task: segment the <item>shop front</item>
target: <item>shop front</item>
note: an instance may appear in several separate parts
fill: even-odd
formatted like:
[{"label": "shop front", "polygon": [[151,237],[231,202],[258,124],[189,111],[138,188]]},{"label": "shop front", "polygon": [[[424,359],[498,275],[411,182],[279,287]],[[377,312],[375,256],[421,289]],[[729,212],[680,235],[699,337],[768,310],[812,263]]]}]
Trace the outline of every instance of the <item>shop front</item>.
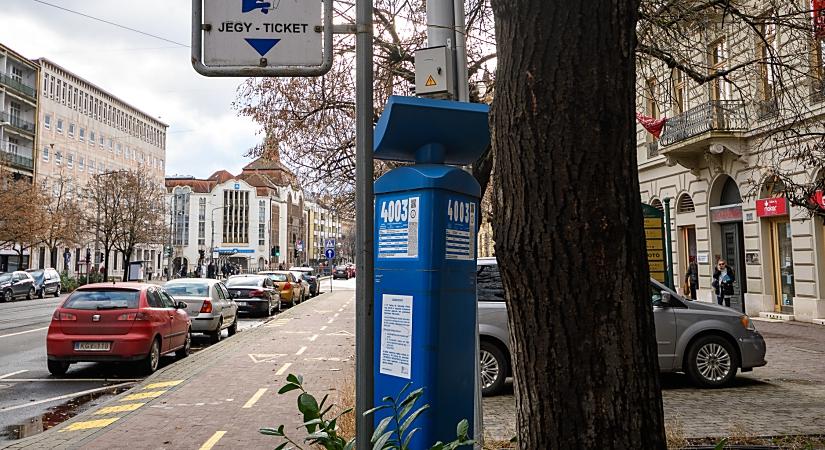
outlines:
[{"label": "shop front", "polygon": [[793,314],[793,299],[795,294],[794,283],[794,270],[792,236],[788,200],[783,197],[756,200],[757,216],[762,220],[767,222],[767,229],[769,230],[770,246],[769,250],[770,260],[768,267],[770,271],[770,279],[772,286],[772,294],[774,301],[774,311],[786,314]]}]

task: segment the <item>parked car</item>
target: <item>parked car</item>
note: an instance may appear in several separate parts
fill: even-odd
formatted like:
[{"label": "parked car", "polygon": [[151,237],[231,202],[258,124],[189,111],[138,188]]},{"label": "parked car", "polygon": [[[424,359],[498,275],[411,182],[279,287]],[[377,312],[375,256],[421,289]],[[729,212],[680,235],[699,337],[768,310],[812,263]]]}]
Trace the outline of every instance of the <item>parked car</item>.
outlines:
[{"label": "parked car", "polygon": [[183,278],[167,282],[163,287],[175,300],[184,301],[187,305],[186,311],[192,323],[192,332],[207,334],[213,344],[220,341],[222,330],[227,328],[229,336],[233,336],[237,331],[238,324],[237,319],[238,305],[232,298],[226,286],[220,280],[199,278]]},{"label": "parked car", "polygon": [[42,299],[47,295],[54,295],[54,297],[59,297],[61,292],[61,278],[58,272],[52,268],[46,268],[44,269],[28,269],[28,271],[35,281],[35,289],[37,297]]},{"label": "parked car", "polygon": [[271,316],[275,310],[281,312],[281,298],[277,288],[273,282],[268,276],[249,274],[242,274],[240,275],[233,275],[228,278],[226,284],[232,298],[237,304],[239,313],[247,313],[253,315]]},{"label": "parked car", "polygon": [[277,287],[280,293],[281,301],[290,302],[292,306],[303,301],[303,288],[292,272],[288,271],[260,271],[258,275],[266,275]]},{"label": "parked car", "polygon": [[349,280],[350,276],[350,271],[348,270],[346,266],[338,266],[333,269],[332,275],[333,279],[337,279],[341,278]]},{"label": "parked car", "polygon": [[300,277],[309,284],[310,294],[311,297],[317,296],[319,293],[319,284],[318,279],[314,272],[314,269],[307,267],[291,267],[289,270],[293,272],[301,272],[302,276]]},{"label": "parked car", "polygon": [[22,271],[15,271],[0,274],[0,300],[7,302],[19,298],[33,299],[35,293],[35,281],[29,273]]},{"label": "parked car", "polygon": [[[700,387],[720,387],[729,384],[735,377],[737,370],[748,371],[766,364],[765,358],[766,344],[748,316],[731,309],[714,304],[687,300],[657,281],[650,279],[650,299],[654,313],[660,372],[684,372]],[[505,378],[512,375],[511,357],[506,306],[503,287],[495,258],[479,258],[477,268],[477,285],[480,344],[480,360],[482,392],[485,396],[500,392],[504,385]]]},{"label": "parked car", "polygon": [[310,285],[308,281],[304,279],[302,272],[298,271],[291,271],[296,280],[296,282],[300,284],[301,288],[301,293],[300,297],[302,302],[307,299],[311,297],[311,290]]},{"label": "parked car", "polygon": [[151,373],[157,370],[161,355],[174,353],[180,358],[187,357],[191,347],[190,320],[184,302],[177,302],[163,289],[155,285],[140,283],[97,283],[83,286],[71,293],[54,312],[48,331],[46,345],[49,371],[56,376],[64,375],[73,362],[125,362],[138,361],[144,373]]}]

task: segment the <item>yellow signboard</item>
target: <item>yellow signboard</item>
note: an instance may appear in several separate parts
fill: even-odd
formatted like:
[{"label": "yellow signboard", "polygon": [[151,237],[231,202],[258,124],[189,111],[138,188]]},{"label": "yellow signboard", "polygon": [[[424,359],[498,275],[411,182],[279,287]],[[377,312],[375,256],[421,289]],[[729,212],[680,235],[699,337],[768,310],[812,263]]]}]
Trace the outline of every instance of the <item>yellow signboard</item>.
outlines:
[{"label": "yellow signboard", "polygon": [[644,219],[644,227],[645,239],[650,276],[655,279],[663,283],[667,284],[666,280],[667,254],[665,250],[665,239],[664,212],[650,205],[643,204],[642,207]]},{"label": "yellow signboard", "polygon": [[[654,250],[648,249],[647,253],[648,261],[664,261],[664,252],[660,249]],[[650,241],[648,241],[649,245]]]},{"label": "yellow signboard", "polygon": [[650,271],[650,276],[654,279],[662,283],[665,283],[665,274],[662,272],[656,272]]},{"label": "yellow signboard", "polygon": [[647,250],[663,250],[663,243],[661,239],[652,240],[648,239],[647,241],[646,239],[646,246]]},{"label": "yellow signboard", "polygon": [[651,218],[648,217],[644,218],[644,227],[647,228],[661,228],[663,224],[663,223],[662,219],[658,218]]},{"label": "yellow signboard", "polygon": [[647,239],[662,239],[663,234],[661,229],[645,229],[645,235]]},{"label": "yellow signboard", "polygon": [[664,261],[648,261],[649,267],[650,272],[661,272],[665,271],[665,265]]}]

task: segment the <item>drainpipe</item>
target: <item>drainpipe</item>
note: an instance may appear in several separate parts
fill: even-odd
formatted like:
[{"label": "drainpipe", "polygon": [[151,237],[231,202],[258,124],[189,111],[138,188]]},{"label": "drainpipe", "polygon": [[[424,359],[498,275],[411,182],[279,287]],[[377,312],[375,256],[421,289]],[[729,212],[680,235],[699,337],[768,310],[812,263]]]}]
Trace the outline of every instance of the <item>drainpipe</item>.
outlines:
[{"label": "drainpipe", "polygon": [[664,216],[666,239],[665,243],[666,247],[665,256],[666,254],[666,285],[672,289],[674,289],[673,274],[672,240],[670,213],[670,201],[673,200],[669,197],[663,198],[664,208]]}]

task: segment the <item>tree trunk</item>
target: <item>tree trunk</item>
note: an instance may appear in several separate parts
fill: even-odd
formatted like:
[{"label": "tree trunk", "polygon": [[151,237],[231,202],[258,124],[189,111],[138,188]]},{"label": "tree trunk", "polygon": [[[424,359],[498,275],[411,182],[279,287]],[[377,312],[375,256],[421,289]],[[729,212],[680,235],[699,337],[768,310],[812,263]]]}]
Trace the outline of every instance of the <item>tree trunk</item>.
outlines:
[{"label": "tree trunk", "polygon": [[105,255],[104,253],[103,276],[103,280],[101,281],[105,282],[108,281],[109,265],[110,259],[110,255],[111,247],[106,247],[104,243],[104,249]]},{"label": "tree trunk", "polygon": [[128,281],[129,273],[129,262],[131,258],[132,250],[133,249],[129,249],[128,254],[127,252],[123,252],[123,264],[124,272],[123,276],[122,281]]},{"label": "tree trunk", "polygon": [[57,270],[57,260],[58,256],[57,251],[58,250],[56,246],[52,247],[52,246],[49,247],[50,255],[50,261],[51,267]]},{"label": "tree trunk", "polygon": [[498,54],[497,90],[491,117],[496,166],[495,191],[497,212],[494,217],[496,249],[507,294],[516,386],[519,448],[531,449],[665,449],[665,440],[653,318],[648,291],[648,279],[636,161],[634,109],[635,99],[634,36],[637,2],[624,0],[583,1],[493,0]]}]

